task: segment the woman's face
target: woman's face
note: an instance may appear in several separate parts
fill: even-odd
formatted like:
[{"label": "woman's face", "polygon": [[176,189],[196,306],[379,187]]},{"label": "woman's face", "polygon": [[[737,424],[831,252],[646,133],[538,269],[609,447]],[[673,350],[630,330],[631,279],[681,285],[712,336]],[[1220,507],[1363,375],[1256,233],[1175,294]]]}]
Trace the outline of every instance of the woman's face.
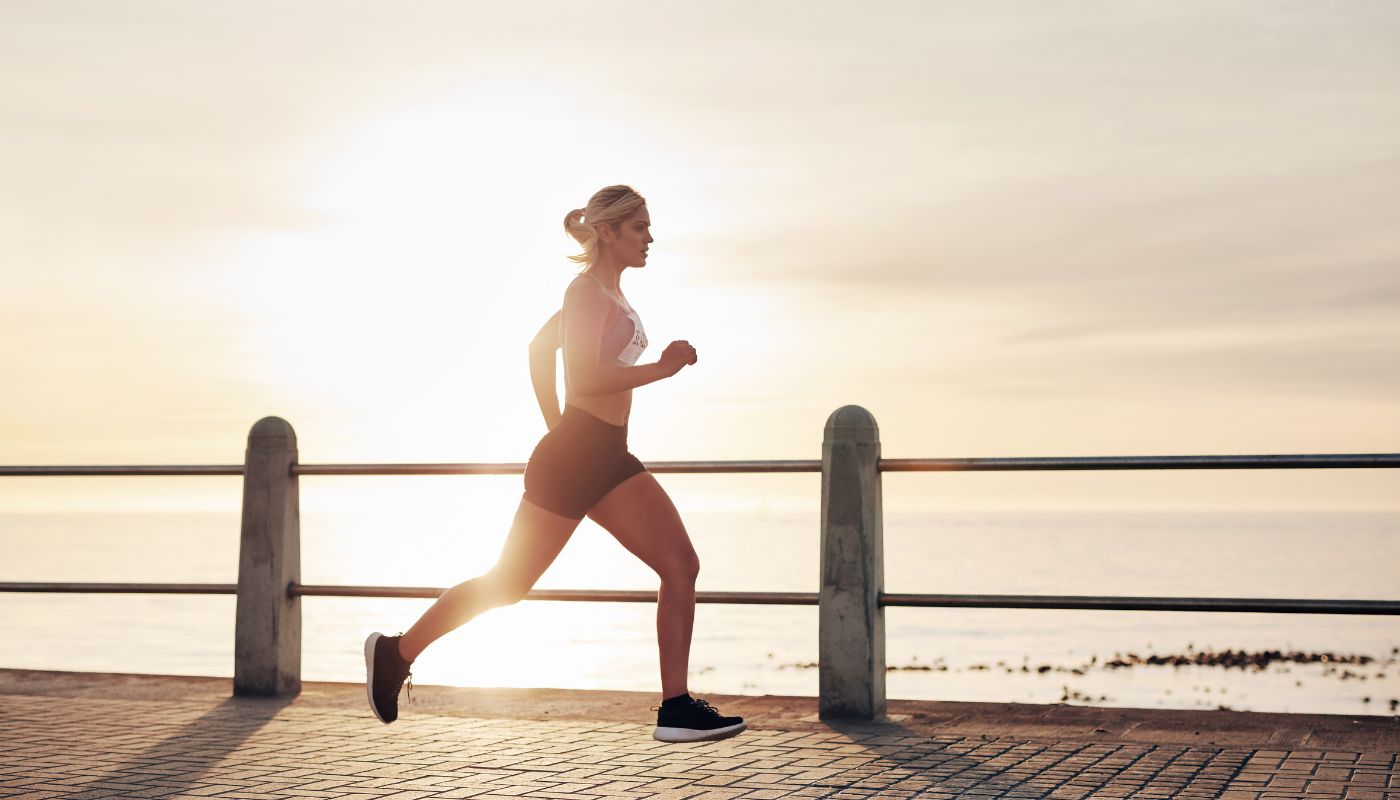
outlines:
[{"label": "woman's face", "polygon": [[647,207],[643,205],[619,225],[616,231],[609,230],[601,235],[612,256],[623,266],[640,267],[645,265],[649,245],[653,240],[650,231],[650,220]]}]

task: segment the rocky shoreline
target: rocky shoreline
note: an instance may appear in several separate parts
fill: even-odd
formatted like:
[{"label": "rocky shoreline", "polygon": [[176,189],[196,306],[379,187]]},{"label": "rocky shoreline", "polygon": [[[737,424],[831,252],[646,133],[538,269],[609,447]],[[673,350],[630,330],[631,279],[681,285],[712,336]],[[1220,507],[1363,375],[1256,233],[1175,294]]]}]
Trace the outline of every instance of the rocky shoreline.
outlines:
[{"label": "rocky shoreline", "polygon": [[[1007,673],[1062,673],[1082,676],[1093,670],[1112,671],[1137,667],[1213,667],[1261,673],[1276,664],[1323,665],[1322,676],[1335,676],[1340,680],[1387,680],[1389,671],[1400,665],[1400,647],[1393,647],[1388,657],[1382,658],[1367,654],[1266,650],[1254,652],[1243,650],[1198,651],[1188,644],[1186,653],[1153,654],[1115,653],[1112,658],[1102,660],[1096,655],[1076,666],[1049,664],[1031,665],[1027,655],[1019,666],[998,660],[995,664],[975,663],[960,667],[949,667],[941,656],[930,663],[920,663],[916,656],[911,664],[887,665],[886,672],[978,672],[998,670]],[[1097,699],[1066,686],[1061,701],[1091,702]],[[818,662],[779,664],[778,669],[816,669]],[[1389,698],[1391,712],[1400,711],[1400,698]],[[1369,703],[1372,698],[1366,697],[1363,702]]]},{"label": "rocky shoreline", "polygon": [[[949,668],[941,657],[929,664],[889,665],[886,671],[984,671],[998,669],[1008,672],[1063,672],[1081,675],[1092,669],[1118,669],[1139,666],[1202,666],[1262,670],[1275,663],[1324,664],[1333,667],[1323,674],[1331,674],[1337,671],[1337,665],[1365,666],[1378,663],[1382,668],[1400,663],[1400,647],[1392,649],[1390,657],[1384,660],[1370,655],[1271,650],[1252,652],[1242,650],[1196,651],[1189,646],[1186,654],[1155,654],[1144,656],[1134,653],[1115,653],[1113,658],[1101,661],[1095,655],[1078,667],[1044,664],[1031,668],[1028,656],[1020,667],[1012,667],[1002,660],[993,665],[977,663],[961,668]],[[778,668],[812,669],[819,665],[815,662],[781,664]],[[1356,678],[1364,680],[1368,676],[1345,669],[1341,674],[1342,679]],[[1379,672],[1376,677],[1385,678],[1384,672]]]}]

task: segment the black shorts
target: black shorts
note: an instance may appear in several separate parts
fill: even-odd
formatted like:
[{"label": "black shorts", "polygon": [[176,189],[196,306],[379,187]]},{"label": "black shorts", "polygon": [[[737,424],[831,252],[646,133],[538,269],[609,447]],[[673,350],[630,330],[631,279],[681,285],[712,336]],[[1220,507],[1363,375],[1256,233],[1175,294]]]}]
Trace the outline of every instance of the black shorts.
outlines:
[{"label": "black shorts", "polygon": [[575,406],[566,404],[560,421],[537,444],[527,463],[524,475],[524,497],[531,503],[554,513],[575,519],[582,519],[592,507],[617,485],[647,468],[627,449],[627,425],[616,426]]}]

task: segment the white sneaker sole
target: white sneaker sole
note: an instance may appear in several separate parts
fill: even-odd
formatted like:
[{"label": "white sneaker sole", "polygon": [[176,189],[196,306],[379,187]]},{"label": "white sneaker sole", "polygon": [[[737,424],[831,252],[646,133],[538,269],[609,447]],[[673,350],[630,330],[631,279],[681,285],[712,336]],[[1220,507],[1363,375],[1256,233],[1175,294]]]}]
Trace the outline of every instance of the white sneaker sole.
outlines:
[{"label": "white sneaker sole", "polygon": [[366,688],[368,704],[377,719],[383,723],[387,723],[380,714],[374,702],[373,695],[374,673],[374,653],[378,639],[383,635],[376,632],[368,635],[364,648],[366,668]]},{"label": "white sneaker sole", "polygon": [[746,721],[742,721],[737,724],[721,728],[706,730],[658,726],[653,733],[653,739],[665,742],[677,743],[718,740],[734,736],[746,729]]}]

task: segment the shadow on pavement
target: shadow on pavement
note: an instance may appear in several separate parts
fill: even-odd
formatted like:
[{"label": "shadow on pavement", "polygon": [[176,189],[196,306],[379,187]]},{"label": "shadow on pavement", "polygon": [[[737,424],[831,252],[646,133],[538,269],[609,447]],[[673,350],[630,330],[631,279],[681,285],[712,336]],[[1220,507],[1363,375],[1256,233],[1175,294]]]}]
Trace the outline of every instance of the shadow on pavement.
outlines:
[{"label": "shadow on pavement", "polygon": [[1000,774],[1000,770],[986,763],[986,757],[960,752],[963,742],[979,743],[978,739],[954,735],[933,737],[893,721],[869,722],[848,722],[830,720],[825,723],[829,729],[847,737],[864,751],[858,758],[869,759],[868,763],[826,778],[813,781],[812,785],[837,790],[850,789],[870,791],[909,789],[955,794],[972,788],[978,796],[1000,797],[1017,788],[1026,789],[1024,781],[1014,776]]},{"label": "shadow on pavement", "polygon": [[895,722],[849,723],[837,721],[825,723],[866,752],[855,757],[869,761],[826,778],[813,781],[812,785],[839,791],[847,789],[876,793],[891,790],[947,796],[1081,798],[1099,796],[1124,796],[1146,789],[1161,792],[1191,791],[1192,797],[1216,797],[1246,762],[1248,750],[1164,745],[1043,741],[988,736],[928,735]]},{"label": "shadow on pavement", "polygon": [[199,778],[237,749],[295,699],[291,697],[230,697],[196,719],[185,724],[160,741],[111,769],[108,773],[85,785],[75,798],[129,797],[141,796],[155,788],[160,788],[165,795],[190,789]]}]

